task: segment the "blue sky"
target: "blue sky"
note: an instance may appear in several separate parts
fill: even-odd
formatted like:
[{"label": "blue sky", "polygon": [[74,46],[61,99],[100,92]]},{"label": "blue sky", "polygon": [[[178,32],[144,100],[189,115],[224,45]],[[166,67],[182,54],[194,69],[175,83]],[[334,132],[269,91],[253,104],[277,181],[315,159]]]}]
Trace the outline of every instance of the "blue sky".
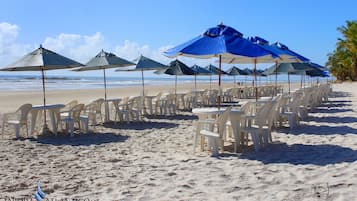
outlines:
[{"label": "blue sky", "polygon": [[[341,35],[336,31],[337,27],[344,25],[346,20],[357,20],[357,12],[355,12],[357,1],[342,0],[338,1],[309,0],[289,1],[284,0],[255,1],[225,0],[221,1],[205,0],[135,0],[105,1],[63,0],[59,1],[31,0],[8,0],[1,2],[0,13],[0,66],[5,66],[42,44],[48,48],[84,63],[102,49],[112,51],[122,58],[133,59],[141,53],[163,62],[169,61],[160,54],[165,48],[180,44],[198,35],[208,28],[216,25],[220,22],[233,27],[247,36],[260,36],[271,42],[280,41],[315,62],[322,64],[326,63],[328,53],[333,51],[337,39]],[[187,59],[188,64],[198,63],[202,65],[208,64],[211,60],[199,61]],[[76,75],[74,72],[55,71],[51,74],[61,74]],[[92,71],[89,75],[95,75]]]}]

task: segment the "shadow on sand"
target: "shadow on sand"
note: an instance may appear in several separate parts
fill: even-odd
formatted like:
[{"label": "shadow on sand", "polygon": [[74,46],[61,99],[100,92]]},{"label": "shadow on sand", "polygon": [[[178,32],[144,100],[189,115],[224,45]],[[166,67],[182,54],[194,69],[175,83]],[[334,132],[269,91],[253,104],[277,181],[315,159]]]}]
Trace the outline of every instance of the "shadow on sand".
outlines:
[{"label": "shadow on sand", "polygon": [[288,145],[284,143],[274,143],[276,144],[271,144],[259,152],[258,153],[252,152],[247,152],[242,154],[239,158],[244,159],[255,160],[260,161],[265,164],[278,163],[287,163],[295,165],[318,165],[322,166],[332,164],[347,162],[351,163],[357,160],[357,151],[349,148],[335,145],[310,145],[298,144]]},{"label": "shadow on sand", "polygon": [[147,121],[143,121],[145,122],[132,122],[128,124],[124,122],[116,123],[116,124],[113,122],[109,122],[102,125],[102,126],[106,128],[117,129],[137,130],[155,129],[172,128],[178,127],[179,124],[166,122],[158,122],[152,121],[154,122]]},{"label": "shadow on sand", "polygon": [[197,120],[198,118],[197,116],[193,115],[175,114],[177,115],[170,116],[160,115],[144,116],[148,119],[159,119],[176,120]]},{"label": "shadow on sand", "polygon": [[345,117],[329,116],[325,117],[313,117],[308,120],[311,121],[318,122],[335,123],[356,123],[357,121],[357,117],[348,117],[350,116]]},{"label": "shadow on sand", "polygon": [[292,130],[288,128],[283,128],[278,130],[279,133],[291,134],[296,135],[340,135],[353,134],[357,134],[357,129],[347,126],[335,126],[319,125],[321,126],[315,125],[307,125],[303,124],[305,125],[300,125],[299,127]]},{"label": "shadow on sand", "polygon": [[325,108],[319,107],[309,112],[310,113],[327,113],[325,114],[334,113],[338,113],[349,112],[353,111],[352,109],[336,108]]},{"label": "shadow on sand", "polygon": [[61,145],[82,146],[99,145],[108,143],[119,142],[124,142],[130,137],[126,136],[117,135],[113,133],[91,133],[87,134],[75,134],[73,138],[68,135],[59,135],[56,137],[52,135],[47,135],[39,136],[37,139],[35,138],[30,139],[32,140],[42,144],[47,144],[59,146]]}]

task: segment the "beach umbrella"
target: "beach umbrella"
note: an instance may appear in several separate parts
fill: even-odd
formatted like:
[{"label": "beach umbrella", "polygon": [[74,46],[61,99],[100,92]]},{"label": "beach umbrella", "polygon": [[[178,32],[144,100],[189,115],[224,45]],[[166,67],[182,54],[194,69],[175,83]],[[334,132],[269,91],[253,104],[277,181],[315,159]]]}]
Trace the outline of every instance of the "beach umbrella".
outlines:
[{"label": "beach umbrella", "polygon": [[[254,68],[253,73],[254,77],[253,86],[257,79],[256,72],[256,64],[259,63],[275,63],[276,67],[278,63],[299,62],[304,62],[308,61],[308,59],[302,56],[291,50],[286,46],[278,42],[275,43],[270,45],[268,41],[260,37],[256,36],[254,37],[250,37],[249,39],[252,43],[256,44],[262,48],[279,56],[278,58],[268,57],[261,57],[252,59],[247,57],[243,58],[237,57],[233,59],[229,58],[222,58],[223,62],[232,64],[235,63],[245,64],[249,63],[253,63],[254,64]],[[275,84],[277,88],[277,74],[275,74]],[[256,92],[257,94],[257,89]]]},{"label": "beach umbrella", "polygon": [[168,68],[159,70],[154,72],[156,74],[162,74],[175,75],[175,96],[177,93],[177,76],[189,75],[193,75],[196,73],[192,69],[182,62],[176,59],[177,60],[171,61]]},{"label": "beach umbrella", "polygon": [[210,76],[210,88],[211,90],[212,75],[217,75],[219,76],[219,80],[221,75],[225,75],[228,73],[224,71],[223,70],[218,68],[215,66],[211,64],[208,65],[204,68],[212,72],[212,74]]},{"label": "beach umbrella", "polygon": [[247,71],[246,73],[245,71],[240,69],[237,67],[234,66],[232,67],[227,70],[227,74],[230,76],[233,76],[234,78],[234,87],[236,84],[236,76],[239,75],[247,75]]},{"label": "beach umbrella", "polygon": [[[244,38],[243,39],[243,34],[239,32],[231,27],[221,24],[215,27],[207,29],[204,33],[189,41],[170,49],[165,51],[163,55],[170,57],[184,56],[200,58],[206,58],[219,57],[219,69],[221,69],[222,57],[226,58],[245,57],[253,58],[268,57],[279,57],[271,52],[264,49],[257,45],[252,43]],[[221,76],[219,72],[218,86],[221,87]],[[218,106],[220,106],[220,97],[218,97]]]},{"label": "beach umbrella", "polygon": [[196,73],[194,74],[195,80],[195,90],[197,90],[197,76],[211,76],[213,73],[210,71],[204,68],[197,65],[194,65],[190,68]]},{"label": "beach umbrella", "polygon": [[274,65],[269,68],[262,73],[266,75],[279,74],[287,74],[288,76],[289,94],[290,92],[290,74],[300,74],[305,71],[313,70],[314,68],[313,66],[308,63],[298,63],[294,62],[296,63],[279,63],[278,65]]},{"label": "beach umbrella", "polygon": [[156,61],[142,55],[133,61],[137,63],[134,68],[126,68],[128,69],[120,68],[115,70],[116,72],[121,71],[141,71],[142,81],[142,94],[144,95],[145,88],[144,83],[144,71],[151,70],[155,70],[168,68],[168,66],[160,63]]},{"label": "beach umbrella", "polygon": [[68,58],[58,54],[50,50],[43,48],[41,44],[40,47],[32,52],[26,55],[14,63],[9,65],[5,68],[1,69],[3,71],[41,71],[42,78],[43,94],[44,118],[44,133],[47,129],[46,118],[46,110],[45,112],[46,104],[46,98],[45,75],[45,71],[50,70],[67,69],[82,66],[84,65],[80,63]]},{"label": "beach umbrella", "polygon": [[105,101],[107,100],[106,73],[106,69],[121,67],[125,67],[133,65],[135,65],[135,63],[133,63],[122,58],[118,57],[114,54],[109,52],[105,52],[104,50],[101,50],[97,55],[87,62],[85,66],[74,70],[72,71],[78,71],[78,72],[82,71],[99,70],[103,70],[104,91],[104,97]]}]

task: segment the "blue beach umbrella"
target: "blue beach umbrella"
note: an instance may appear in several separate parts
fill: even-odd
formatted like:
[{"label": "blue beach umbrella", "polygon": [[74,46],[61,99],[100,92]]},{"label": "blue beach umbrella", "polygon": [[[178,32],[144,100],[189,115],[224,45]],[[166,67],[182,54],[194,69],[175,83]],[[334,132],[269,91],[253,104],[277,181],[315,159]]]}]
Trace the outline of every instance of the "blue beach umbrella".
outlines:
[{"label": "blue beach umbrella", "polygon": [[[266,50],[255,44],[243,38],[243,34],[239,32],[231,27],[221,24],[215,27],[207,29],[204,33],[196,37],[191,40],[168,50],[164,52],[164,55],[170,57],[184,56],[200,58],[204,58],[219,57],[219,69],[221,69],[222,57],[226,58],[245,57],[253,58],[264,57],[279,57],[271,52]],[[221,77],[219,73],[219,77],[218,84],[220,88],[221,82]],[[220,96],[218,99],[218,105],[220,105]]]}]

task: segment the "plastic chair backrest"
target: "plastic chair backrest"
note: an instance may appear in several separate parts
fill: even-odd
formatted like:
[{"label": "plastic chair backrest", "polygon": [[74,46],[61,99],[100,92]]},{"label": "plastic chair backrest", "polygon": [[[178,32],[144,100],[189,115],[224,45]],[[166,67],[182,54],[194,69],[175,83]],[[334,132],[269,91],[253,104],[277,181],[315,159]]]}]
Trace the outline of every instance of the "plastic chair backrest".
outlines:
[{"label": "plastic chair backrest", "polygon": [[78,102],[77,100],[73,100],[71,101],[65,105],[65,108],[68,110],[70,110],[79,103]]},{"label": "plastic chair backrest", "polygon": [[77,104],[77,105],[73,107],[70,113],[71,117],[74,121],[78,121],[80,120],[80,116],[82,111],[84,108],[84,104]]},{"label": "plastic chair backrest", "polygon": [[22,123],[27,123],[27,118],[29,113],[32,109],[32,104],[25,104],[21,106],[20,107],[16,112],[17,113],[19,113],[19,117],[20,117],[19,121]]},{"label": "plastic chair backrest", "polygon": [[224,113],[220,115],[217,120],[218,126],[218,131],[220,136],[223,136],[224,133],[226,128],[226,124],[231,110],[232,109],[232,105],[231,107],[229,107],[223,112]]},{"label": "plastic chair backrest", "polygon": [[270,114],[272,108],[276,102],[277,101],[270,101],[266,103],[260,108],[261,109],[257,112],[255,120],[256,124],[256,125],[261,126],[259,127],[266,125],[270,118],[273,118],[274,116]]}]

